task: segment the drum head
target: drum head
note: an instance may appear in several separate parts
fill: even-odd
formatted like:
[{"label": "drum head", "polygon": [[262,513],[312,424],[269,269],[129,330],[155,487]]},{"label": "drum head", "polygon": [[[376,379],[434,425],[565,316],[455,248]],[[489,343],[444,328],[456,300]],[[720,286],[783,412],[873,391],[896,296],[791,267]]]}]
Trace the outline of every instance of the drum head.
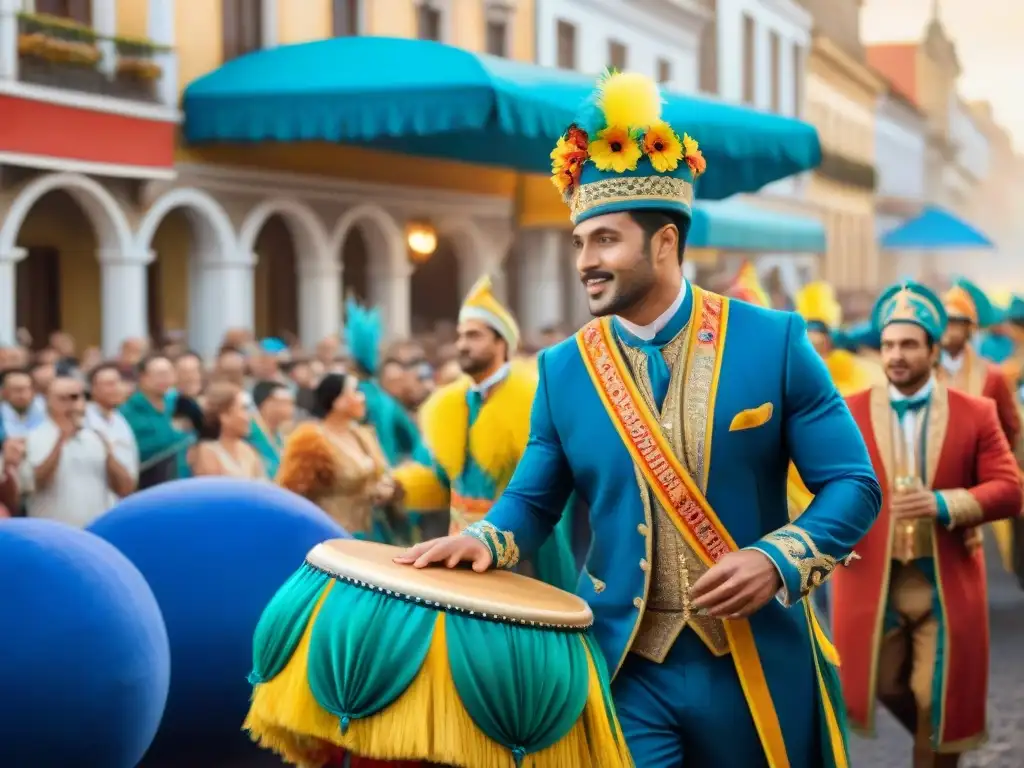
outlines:
[{"label": "drum head", "polygon": [[593,615],[586,602],[574,595],[540,581],[506,571],[495,570],[479,573],[463,568],[430,567],[421,569],[394,563],[393,559],[403,552],[402,548],[372,542],[348,539],[326,541],[314,548],[307,556],[307,563],[345,581],[394,593],[401,598],[419,600],[436,609],[477,615],[481,618],[513,624],[584,630],[593,624]]}]

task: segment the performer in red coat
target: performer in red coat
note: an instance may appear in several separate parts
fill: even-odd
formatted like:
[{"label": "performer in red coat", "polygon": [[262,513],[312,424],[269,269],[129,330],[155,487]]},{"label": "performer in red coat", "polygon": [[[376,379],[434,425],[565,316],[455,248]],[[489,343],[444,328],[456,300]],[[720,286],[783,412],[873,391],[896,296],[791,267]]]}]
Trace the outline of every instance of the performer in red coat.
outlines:
[{"label": "performer in red coat", "polygon": [[884,495],[879,518],[857,548],[860,559],[833,575],[835,643],[842,662],[840,672],[851,724],[871,732],[877,696],[914,735],[914,768],[957,766],[959,755],[984,739],[988,672],[988,614],[984,559],[976,526],[984,522],[1018,515],[1023,496],[1015,462],[991,401],[946,387],[933,374],[946,321],[942,302],[923,285],[907,283],[888,289],[876,303],[873,319],[882,334],[882,360],[889,383],[849,397],[847,403],[863,434]]},{"label": "performer in red coat", "polygon": [[942,297],[949,322],[942,338],[942,352],[939,378],[949,385],[975,396],[987,397],[995,402],[1000,423],[1010,445],[1015,446],[1021,430],[1021,424],[1014,394],[1002,370],[982,357],[970,343],[975,331],[993,325],[1000,319],[998,311],[982,290],[967,280],[961,279]]}]

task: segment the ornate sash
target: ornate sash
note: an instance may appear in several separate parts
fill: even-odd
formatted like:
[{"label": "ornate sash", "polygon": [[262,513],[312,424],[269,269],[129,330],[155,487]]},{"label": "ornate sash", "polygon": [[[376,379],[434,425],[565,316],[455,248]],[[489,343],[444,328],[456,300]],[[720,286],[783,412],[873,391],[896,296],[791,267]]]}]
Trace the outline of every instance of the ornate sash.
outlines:
[{"label": "ornate sash", "polygon": [[[659,425],[659,421],[646,404],[615,341],[609,318],[597,318],[577,332],[577,342],[585,365],[597,392],[624,445],[670,519],[693,550],[710,567],[726,554],[738,550],[735,542],[720,521],[697,484],[673,452]],[[778,718],[748,619],[723,621],[738,675],[770,768],[789,768],[789,761]],[[689,353],[692,357],[710,354],[715,359],[712,392],[717,387],[728,317],[728,301],[719,296],[694,289],[694,302],[700,303]],[[710,445],[714,403],[712,395],[706,439]]]}]

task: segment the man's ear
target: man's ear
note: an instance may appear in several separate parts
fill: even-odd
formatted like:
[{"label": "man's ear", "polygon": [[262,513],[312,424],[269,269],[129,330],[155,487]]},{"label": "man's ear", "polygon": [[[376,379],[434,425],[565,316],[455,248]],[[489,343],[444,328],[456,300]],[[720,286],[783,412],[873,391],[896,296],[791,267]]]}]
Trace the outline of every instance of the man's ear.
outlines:
[{"label": "man's ear", "polygon": [[662,263],[666,260],[678,261],[679,242],[680,234],[674,224],[667,224],[656,232],[653,238],[652,247],[653,260],[656,265]]}]

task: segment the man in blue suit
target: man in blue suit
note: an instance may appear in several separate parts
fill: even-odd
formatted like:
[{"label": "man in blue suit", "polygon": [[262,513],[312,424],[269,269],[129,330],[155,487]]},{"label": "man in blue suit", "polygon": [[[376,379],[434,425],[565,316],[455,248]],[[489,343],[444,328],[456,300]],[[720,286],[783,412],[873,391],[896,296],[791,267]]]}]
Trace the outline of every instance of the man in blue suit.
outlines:
[{"label": "man in blue suit", "polygon": [[[572,338],[541,354],[529,445],[509,486],[485,519],[461,534],[418,545],[397,560],[415,566],[469,562],[476,571],[511,567],[548,537],[573,489],[589,504],[593,543],[577,591],[595,611],[594,633],[612,675],[616,708],[635,763],[643,768],[760,768],[847,768],[844,712],[837,681],[834,651],[804,598],[846,560],[877,516],[881,494],[859,431],[807,337],[801,318],[713,295],[683,280],[681,266],[695,179],[706,167],[696,142],[661,121],[657,87],[643,76],[615,73],[602,81],[587,122],[572,126],[552,154],[554,177],[570,206],[579,271],[595,319]],[[815,499],[796,522],[787,518],[787,468],[792,460]]]}]

